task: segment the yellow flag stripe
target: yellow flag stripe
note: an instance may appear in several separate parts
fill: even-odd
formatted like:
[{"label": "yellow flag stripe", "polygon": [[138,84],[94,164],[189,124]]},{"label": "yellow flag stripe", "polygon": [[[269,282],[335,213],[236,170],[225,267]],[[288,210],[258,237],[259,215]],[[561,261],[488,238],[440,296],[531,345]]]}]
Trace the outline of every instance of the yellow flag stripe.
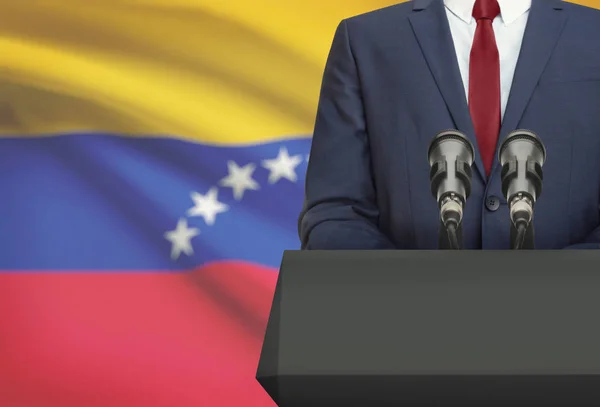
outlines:
[{"label": "yellow flag stripe", "polygon": [[[0,11],[0,135],[38,135],[82,131],[95,131],[134,135],[170,135],[212,144],[242,144],[266,142],[288,135],[308,134],[312,131],[322,71],[335,27],[342,18],[396,3],[390,0],[219,0],[30,0],[1,2]],[[579,3],[600,8],[600,0],[587,0]]]}]

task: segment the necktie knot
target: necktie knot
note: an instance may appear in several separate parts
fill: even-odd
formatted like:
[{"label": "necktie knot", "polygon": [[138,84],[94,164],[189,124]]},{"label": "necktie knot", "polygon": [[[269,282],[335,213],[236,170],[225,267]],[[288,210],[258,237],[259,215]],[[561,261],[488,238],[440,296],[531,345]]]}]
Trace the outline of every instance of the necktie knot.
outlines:
[{"label": "necktie knot", "polygon": [[478,21],[483,19],[488,20],[494,20],[500,13],[500,8],[497,0],[476,0],[473,10],[472,16]]}]

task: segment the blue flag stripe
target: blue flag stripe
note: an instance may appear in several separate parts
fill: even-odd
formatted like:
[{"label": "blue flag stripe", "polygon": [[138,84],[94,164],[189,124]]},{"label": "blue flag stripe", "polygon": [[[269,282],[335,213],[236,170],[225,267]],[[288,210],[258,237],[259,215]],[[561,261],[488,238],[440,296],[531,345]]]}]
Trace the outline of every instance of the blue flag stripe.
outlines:
[{"label": "blue flag stripe", "polygon": [[[284,249],[298,249],[297,220],[302,205],[304,177],[311,140],[305,137],[261,145],[238,147],[208,146],[170,138],[134,138],[100,134],[73,134],[69,135],[35,138],[8,138],[0,140],[0,187],[3,197],[0,201],[0,251],[0,270],[157,270],[172,271],[185,270],[208,262],[224,260],[241,260],[278,268]],[[250,169],[253,188],[247,188],[237,200],[231,183],[224,185],[220,182],[230,174],[232,164],[238,169]],[[189,210],[196,206],[191,194],[208,199],[212,190],[221,209],[213,212],[214,222],[202,215],[202,207],[195,213]],[[263,160],[281,164],[289,171],[277,172]]]}]

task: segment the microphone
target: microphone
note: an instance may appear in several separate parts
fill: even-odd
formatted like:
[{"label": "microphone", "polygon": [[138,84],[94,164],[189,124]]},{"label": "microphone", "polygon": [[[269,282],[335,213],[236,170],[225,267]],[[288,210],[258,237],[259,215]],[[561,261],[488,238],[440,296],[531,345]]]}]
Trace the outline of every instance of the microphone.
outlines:
[{"label": "microphone", "polygon": [[542,168],[546,159],[546,149],[539,137],[531,131],[519,129],[512,132],[504,139],[499,148],[498,155],[499,161],[502,167],[501,175],[502,191],[508,203],[511,221],[517,232],[513,245],[513,249],[521,249],[525,239],[525,234],[533,218],[534,206],[542,191],[543,173]]},{"label": "microphone", "polygon": [[464,205],[471,192],[471,183],[472,173],[471,168],[474,158],[474,149],[473,145],[464,134],[456,130],[447,130],[436,135],[431,142],[428,151],[428,159],[430,166],[430,175],[431,191],[439,206],[441,222],[446,229],[451,248],[456,249],[460,248],[456,232],[462,220]]}]

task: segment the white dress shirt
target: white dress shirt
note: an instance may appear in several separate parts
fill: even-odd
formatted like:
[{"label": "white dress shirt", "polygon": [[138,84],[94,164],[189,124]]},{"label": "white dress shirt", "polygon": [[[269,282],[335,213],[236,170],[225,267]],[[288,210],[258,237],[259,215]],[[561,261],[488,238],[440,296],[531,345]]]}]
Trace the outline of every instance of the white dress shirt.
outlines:
[{"label": "white dress shirt", "polygon": [[[498,0],[501,13],[493,22],[493,26],[500,59],[501,114],[503,118],[518,58],[532,0]],[[459,67],[466,93],[468,99],[470,53],[477,24],[471,14],[476,0],[444,0],[450,28],[457,56]]]}]

